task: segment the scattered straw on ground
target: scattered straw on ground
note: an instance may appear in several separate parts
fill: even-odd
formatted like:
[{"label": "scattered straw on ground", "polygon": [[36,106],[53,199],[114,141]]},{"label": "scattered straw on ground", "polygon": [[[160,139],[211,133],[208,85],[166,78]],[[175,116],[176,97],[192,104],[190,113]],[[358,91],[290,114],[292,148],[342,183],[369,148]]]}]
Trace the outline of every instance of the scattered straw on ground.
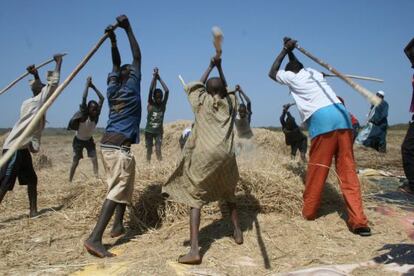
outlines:
[{"label": "scattered straw on ground", "polygon": [[[71,143],[73,134],[44,136],[41,155],[34,158],[39,178],[39,205],[42,215],[35,219],[27,219],[28,201],[25,187],[17,185],[13,192],[8,193],[0,208],[0,233],[2,237],[0,245],[0,271],[10,272],[64,274],[87,265],[109,265],[113,262],[129,262],[129,274],[162,275],[172,273],[167,261],[175,261],[177,256],[186,250],[188,235],[188,208],[179,204],[163,201],[160,195],[161,186],[174,170],[181,157],[178,139],[183,129],[192,123],[186,120],[165,125],[163,145],[163,162],[157,162],[154,155],[151,165],[145,162],[145,147],[143,143],[132,148],[137,161],[135,188],[133,199],[134,205],[127,213],[128,235],[120,239],[112,239],[105,234],[103,242],[111,244],[113,251],[121,250],[120,256],[109,260],[99,260],[85,253],[82,246],[84,240],[93,228],[106,192],[105,180],[93,179],[92,164],[88,159],[82,160],[76,173],[74,183],[70,184],[67,179],[72,155]],[[385,217],[373,211],[376,203],[372,201],[365,202],[374,233],[372,237],[364,239],[349,233],[342,218],[344,213],[342,198],[337,188],[335,173],[331,172],[326,186],[321,217],[313,222],[304,221],[300,215],[306,168],[300,163],[291,161],[289,148],[284,144],[283,133],[254,128],[254,142],[237,158],[241,177],[237,190],[237,195],[243,229],[245,233],[245,245],[235,246],[229,237],[231,230],[228,220],[221,218],[227,215],[226,209],[218,203],[212,203],[203,208],[202,218],[201,245],[205,254],[202,268],[222,274],[238,275],[265,274],[318,265],[355,262],[361,260],[367,260],[379,254],[379,250],[385,242],[398,243],[408,241],[405,232],[392,218]],[[382,155],[375,152],[357,149],[356,156],[365,168],[371,164],[382,169],[389,159],[393,170],[401,172],[401,165],[395,161],[396,145],[401,134],[397,133],[388,149],[392,154]],[[369,192],[368,184],[363,184],[363,191]]]}]

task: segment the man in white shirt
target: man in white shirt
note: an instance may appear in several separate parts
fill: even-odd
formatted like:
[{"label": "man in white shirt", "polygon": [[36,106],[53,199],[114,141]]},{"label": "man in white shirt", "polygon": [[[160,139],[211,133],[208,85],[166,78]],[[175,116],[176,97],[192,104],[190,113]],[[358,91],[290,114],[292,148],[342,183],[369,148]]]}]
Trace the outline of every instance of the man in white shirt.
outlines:
[{"label": "man in white shirt", "polygon": [[[96,128],[103,103],[104,103],[104,97],[92,82],[92,78],[88,76],[84,91],[81,105],[79,111],[75,113],[69,122],[67,129],[76,130],[72,145],[74,155],[72,165],[70,171],[69,181],[72,182],[74,174],[79,163],[79,162],[83,157],[83,149],[86,148],[88,156],[92,161],[95,177],[98,177],[98,164],[96,152],[96,146],[93,138],[93,134]],[[88,92],[89,88],[93,88],[99,99],[99,103],[93,100],[91,100],[87,103]]]},{"label": "man in white shirt", "polygon": [[[20,185],[27,185],[30,208],[29,216],[34,217],[38,215],[37,202],[37,176],[34,169],[30,152],[35,153],[39,151],[40,147],[40,138],[45,125],[45,118],[44,116],[31,135],[24,142],[22,146],[18,149],[4,166],[0,169],[0,204],[6,193],[13,189],[17,177]],[[40,79],[36,67],[33,65],[27,67],[28,72],[34,76],[34,80],[30,83],[33,94],[33,97],[28,99],[22,103],[19,120],[16,123],[3,144],[3,154],[13,146],[19,136],[22,134],[46,100],[50,97],[58,86],[62,59],[62,54],[58,54],[53,57],[56,63],[55,71],[49,71],[47,75],[47,85],[43,84]]]},{"label": "man in white shirt", "polygon": [[[311,141],[310,157],[307,170],[305,190],[303,195],[304,203],[302,213],[305,219],[311,220],[316,219],[318,210],[320,206],[323,188],[332,162],[332,158],[335,157],[336,171],[339,177],[339,184],[345,200],[348,217],[347,223],[351,231],[361,236],[371,236],[371,231],[368,222],[363,210],[359,179],[357,178],[353,150],[353,137],[352,126],[349,114],[332,89],[327,83],[322,73],[310,68],[304,68],[292,52],[297,42],[289,38],[284,38],[284,47],[274,62],[269,73],[269,77],[279,83],[289,87],[303,121],[307,124]],[[285,70],[280,70],[281,63],[286,55],[290,56]]]}]

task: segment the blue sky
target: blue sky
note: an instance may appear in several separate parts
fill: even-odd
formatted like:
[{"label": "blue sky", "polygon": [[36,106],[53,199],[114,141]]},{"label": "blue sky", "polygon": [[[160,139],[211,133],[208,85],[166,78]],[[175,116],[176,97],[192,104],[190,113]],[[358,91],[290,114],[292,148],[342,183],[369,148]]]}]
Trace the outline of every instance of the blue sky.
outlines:
[{"label": "blue sky", "polygon": [[[389,120],[392,124],[408,122],[409,118],[408,108],[411,97],[411,76],[413,72],[407,59],[403,53],[403,48],[414,35],[412,30],[414,2],[410,0],[390,1],[380,0],[318,1],[275,1],[267,0],[245,1],[200,1],[196,0],[174,1],[93,0],[51,1],[14,0],[0,2],[0,23],[2,27],[0,50],[0,86],[4,86],[25,71],[26,66],[32,63],[39,63],[57,52],[69,52],[63,63],[62,82],[101,36],[105,27],[114,22],[117,15],[127,14],[141,47],[143,58],[141,83],[143,110],[141,126],[145,125],[147,95],[154,65],[158,67],[171,92],[165,120],[169,122],[180,119],[192,119],[193,115],[177,77],[180,73],[186,81],[195,80],[201,76],[214,52],[211,40],[211,26],[218,25],[224,31],[223,66],[229,85],[240,84],[251,98],[253,107],[253,126],[277,126],[282,104],[292,101],[287,88],[277,84],[268,78],[267,74],[274,59],[280,50],[282,38],[287,35],[297,39],[301,46],[345,73],[373,76],[385,79],[385,83],[358,82],[372,91],[384,90],[390,106]],[[86,77],[91,74],[95,84],[102,92],[106,91],[106,77],[111,68],[110,44],[106,42],[92,59],[66,89],[48,112],[47,119],[50,127],[63,127],[79,105]],[[0,127],[11,127],[17,119],[21,102],[31,95],[27,78],[8,92],[0,97]],[[330,83],[336,92],[345,99],[348,108],[363,123],[369,108],[368,102],[340,80],[330,79]],[[131,57],[128,42],[123,30],[117,30],[117,36],[123,62],[131,62]],[[296,54],[305,66],[322,69],[302,54]],[[108,111],[106,104],[99,125],[105,126]],[[43,80],[46,72],[44,68],[40,72]]]}]

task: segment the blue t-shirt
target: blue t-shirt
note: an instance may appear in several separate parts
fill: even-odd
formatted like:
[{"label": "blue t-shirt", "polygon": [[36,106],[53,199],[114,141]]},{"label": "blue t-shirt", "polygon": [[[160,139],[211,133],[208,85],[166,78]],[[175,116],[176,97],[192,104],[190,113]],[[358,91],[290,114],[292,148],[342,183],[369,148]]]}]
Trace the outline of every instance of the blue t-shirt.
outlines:
[{"label": "blue t-shirt", "polygon": [[139,135],[141,115],[141,104],[140,91],[141,73],[139,68],[134,68],[134,66],[130,66],[130,72],[128,80],[123,84],[119,82],[119,72],[113,72],[109,74],[108,79],[107,95],[109,107],[109,118],[107,123],[106,132],[110,132],[122,134],[133,143],[139,143]]},{"label": "blue t-shirt", "polygon": [[344,129],[352,129],[352,125],[351,120],[349,113],[346,109],[343,104],[332,104],[319,109],[313,113],[307,121],[309,135],[312,139],[319,135],[327,133],[335,130]]}]

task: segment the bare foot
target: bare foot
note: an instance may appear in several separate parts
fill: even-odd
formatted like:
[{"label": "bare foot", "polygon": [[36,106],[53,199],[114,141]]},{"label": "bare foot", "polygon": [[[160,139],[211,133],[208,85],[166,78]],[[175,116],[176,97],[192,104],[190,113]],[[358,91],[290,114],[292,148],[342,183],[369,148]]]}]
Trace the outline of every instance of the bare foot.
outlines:
[{"label": "bare foot", "polygon": [[104,246],[103,245],[99,243],[95,243],[88,240],[87,239],[84,243],[84,246],[85,248],[90,254],[100,258],[108,257],[112,257],[116,256],[116,255],[106,250]]},{"label": "bare foot", "polygon": [[244,241],[243,236],[243,232],[239,229],[235,229],[233,235],[234,241],[235,239],[236,244],[243,244]]},{"label": "bare foot", "polygon": [[122,235],[126,232],[125,228],[121,225],[122,226],[115,226],[115,224],[111,231],[110,235],[113,239],[114,238],[118,237]]},{"label": "bare foot", "polygon": [[202,260],[198,252],[197,253],[193,253],[191,250],[187,255],[181,255],[178,260],[179,263],[192,265],[196,265],[201,264]]}]

